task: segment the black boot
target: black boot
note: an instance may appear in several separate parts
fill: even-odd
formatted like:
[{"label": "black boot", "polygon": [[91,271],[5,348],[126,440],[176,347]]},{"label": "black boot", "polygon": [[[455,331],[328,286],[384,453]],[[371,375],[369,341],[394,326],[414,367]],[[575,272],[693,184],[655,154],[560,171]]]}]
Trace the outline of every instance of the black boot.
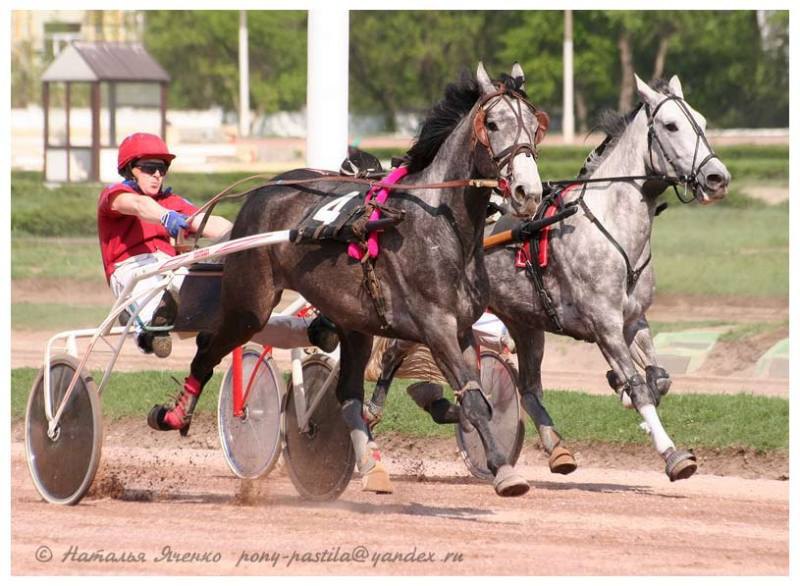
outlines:
[{"label": "black boot", "polygon": [[[172,295],[169,291],[165,291],[153,316],[151,321],[151,325],[158,328],[163,328],[173,325],[176,317],[178,308],[177,303]],[[171,336],[169,331],[152,331],[150,345],[153,353],[160,358],[166,358],[171,354],[172,344]]]},{"label": "black boot", "polygon": [[311,322],[307,329],[308,337],[311,344],[319,348],[326,353],[333,352],[339,344],[339,340],[336,331],[335,324],[323,315],[319,315]]}]

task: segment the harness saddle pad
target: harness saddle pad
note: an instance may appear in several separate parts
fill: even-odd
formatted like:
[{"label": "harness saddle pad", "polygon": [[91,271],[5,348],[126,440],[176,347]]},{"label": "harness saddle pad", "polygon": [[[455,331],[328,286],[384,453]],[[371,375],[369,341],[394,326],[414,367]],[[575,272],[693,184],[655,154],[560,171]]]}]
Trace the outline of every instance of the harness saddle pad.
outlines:
[{"label": "harness saddle pad", "polygon": [[347,242],[352,233],[352,223],[365,214],[364,200],[365,194],[370,186],[352,183],[331,184],[331,188],[326,194],[305,216],[297,226],[298,241],[333,239]]}]

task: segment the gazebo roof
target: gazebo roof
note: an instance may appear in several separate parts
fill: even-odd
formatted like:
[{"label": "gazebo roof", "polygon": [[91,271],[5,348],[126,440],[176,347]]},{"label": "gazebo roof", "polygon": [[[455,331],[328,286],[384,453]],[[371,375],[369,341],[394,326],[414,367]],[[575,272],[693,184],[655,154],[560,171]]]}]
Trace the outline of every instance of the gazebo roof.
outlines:
[{"label": "gazebo roof", "polygon": [[149,82],[168,82],[170,78],[168,74],[152,57],[140,43],[88,42],[73,42],[59,54],[42,75],[42,81],[51,82],[82,82],[105,81]]}]

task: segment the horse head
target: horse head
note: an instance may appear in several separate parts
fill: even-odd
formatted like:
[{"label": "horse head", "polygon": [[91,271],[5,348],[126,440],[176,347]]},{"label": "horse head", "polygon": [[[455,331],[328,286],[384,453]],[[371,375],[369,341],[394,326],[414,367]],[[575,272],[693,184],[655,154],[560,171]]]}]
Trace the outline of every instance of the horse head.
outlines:
[{"label": "horse head", "polygon": [[672,76],[667,88],[660,90],[653,89],[636,76],[637,90],[648,115],[648,164],[651,171],[672,177],[676,176],[680,182],[691,188],[695,199],[702,204],[714,203],[726,196],[731,177],[729,171],[714,152],[705,136],[706,119],[690,106],[684,98],[680,81],[677,76]]},{"label": "horse head", "polygon": [[478,164],[480,172],[498,177],[500,191],[509,199],[516,214],[525,216],[532,215],[542,198],[542,185],[537,164],[538,153],[537,146],[543,138],[549,124],[549,116],[530,102],[524,92],[524,74],[519,64],[515,63],[511,75],[503,82],[493,82],[480,62],[477,69],[477,78],[480,94],[473,120],[474,140],[484,148],[483,162]]}]

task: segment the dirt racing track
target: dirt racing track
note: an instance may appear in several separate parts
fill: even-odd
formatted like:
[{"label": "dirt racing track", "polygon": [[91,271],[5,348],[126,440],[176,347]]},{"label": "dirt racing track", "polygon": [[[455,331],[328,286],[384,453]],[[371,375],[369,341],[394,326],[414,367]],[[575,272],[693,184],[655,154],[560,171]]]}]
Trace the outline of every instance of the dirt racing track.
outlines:
[{"label": "dirt racing track", "polygon": [[[580,468],[569,476],[551,475],[541,451],[531,439],[526,441],[518,467],[532,487],[522,498],[500,499],[489,486],[470,476],[458,455],[454,440],[378,436],[395,491],[391,496],[362,492],[357,475],[339,499],[325,504],[301,500],[281,464],[267,477],[252,482],[234,478],[223,459],[213,415],[198,416],[188,438],[151,431],[142,416],[139,420],[105,421],[102,461],[90,494],[75,508],[44,504],[34,487],[27,469],[21,422],[11,429],[11,571],[15,574],[180,574],[335,575],[339,574],[538,575],[787,575],[789,571],[789,502],[788,457],[733,449],[697,451],[699,470],[691,479],[670,483],[663,471],[663,462],[648,445],[639,448],[570,444]],[[608,393],[595,347],[584,344],[550,351],[550,377],[563,366],[563,384]],[[755,385],[749,371],[739,368],[726,378],[701,372],[697,377],[676,377],[674,392],[737,392],[730,381],[740,380],[758,394],[788,397],[788,381],[761,379]],[[11,366],[38,366],[47,332],[13,332]],[[187,340],[163,366],[178,370],[185,369],[193,351]],[[134,351],[120,358],[125,370],[160,367]],[[580,379],[569,363],[587,365],[598,381]],[[783,306],[753,319],[783,319],[787,310]],[[683,309],[666,307],[659,318],[665,321]],[[727,309],[720,307],[710,315],[716,318]]]},{"label": "dirt racing track", "polygon": [[[526,496],[510,499],[496,497],[491,487],[468,476],[452,441],[388,438],[384,445],[384,459],[396,488],[393,495],[363,493],[356,477],[336,502],[318,504],[301,500],[280,466],[267,477],[253,482],[233,478],[219,450],[213,422],[206,421],[181,441],[176,434],[167,438],[132,422],[107,425],[102,465],[90,495],[74,508],[44,504],[35,491],[27,471],[20,427],[14,429],[12,447],[12,573],[17,574],[456,574],[473,575],[486,574],[665,574],[786,575],[789,567],[788,481],[709,474],[700,454],[700,472],[689,480],[669,483],[656,456],[597,454],[590,445],[575,452],[580,468],[570,476],[553,476],[531,441],[525,445],[519,468],[533,486]],[[608,457],[621,467],[611,469]]]}]

